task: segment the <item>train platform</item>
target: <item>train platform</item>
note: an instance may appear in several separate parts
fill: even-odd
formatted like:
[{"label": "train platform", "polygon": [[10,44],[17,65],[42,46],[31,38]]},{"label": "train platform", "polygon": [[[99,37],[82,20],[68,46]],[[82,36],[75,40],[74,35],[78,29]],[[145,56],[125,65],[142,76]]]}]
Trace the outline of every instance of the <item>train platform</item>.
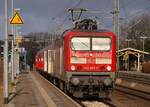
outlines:
[{"label": "train platform", "polygon": [[35,75],[37,74],[33,71],[29,71],[31,72],[23,72],[20,74],[19,75],[16,81],[16,85],[14,89],[14,94],[8,99],[10,100],[9,103],[4,105],[4,107],[56,107],[55,103],[53,101],[50,97],[45,90],[38,81]]}]

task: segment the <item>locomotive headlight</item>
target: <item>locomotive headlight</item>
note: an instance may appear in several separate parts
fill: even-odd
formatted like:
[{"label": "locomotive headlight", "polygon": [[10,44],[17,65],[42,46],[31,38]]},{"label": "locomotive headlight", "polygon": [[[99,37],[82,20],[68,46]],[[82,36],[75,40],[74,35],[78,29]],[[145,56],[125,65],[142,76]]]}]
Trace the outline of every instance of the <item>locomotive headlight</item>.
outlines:
[{"label": "locomotive headlight", "polygon": [[104,81],[104,85],[109,86],[112,84],[112,79],[110,78],[106,78]]},{"label": "locomotive headlight", "polygon": [[72,81],[71,81],[74,85],[78,85],[80,81],[79,80],[78,78],[72,78]]},{"label": "locomotive headlight", "polygon": [[75,57],[71,57],[71,63],[73,63],[78,64],[76,63],[82,64],[86,64],[86,58],[81,58]]},{"label": "locomotive headlight", "polygon": [[73,64],[71,67],[71,70],[75,71],[73,70],[75,70],[75,66]]},{"label": "locomotive headlight", "polygon": [[106,70],[107,69],[109,71],[111,71],[111,66],[107,66]]}]

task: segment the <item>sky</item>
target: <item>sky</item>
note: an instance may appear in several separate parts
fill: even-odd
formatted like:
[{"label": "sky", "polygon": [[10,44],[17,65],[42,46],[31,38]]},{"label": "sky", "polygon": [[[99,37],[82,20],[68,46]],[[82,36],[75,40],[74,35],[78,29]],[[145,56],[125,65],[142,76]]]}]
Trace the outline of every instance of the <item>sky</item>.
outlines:
[{"label": "sky", "polygon": [[[98,23],[100,28],[103,28],[112,30],[112,16],[111,12],[113,11],[113,5],[114,0],[13,0],[14,1],[14,8],[18,8],[20,9],[20,13],[25,23],[18,28],[21,35],[26,35],[31,32],[47,32],[52,33],[57,32],[60,30],[62,31],[72,26],[73,26],[71,19],[70,21],[71,16],[67,11],[68,8],[84,8],[89,10],[89,12],[83,13],[82,18],[91,18],[96,19]],[[150,14],[150,0],[120,0],[120,16],[123,20],[121,21],[128,21],[137,16],[143,14]],[[4,37],[4,0],[0,0],[0,39],[1,41]],[[11,0],[8,0],[8,12],[10,18],[11,12],[10,14],[11,8]]]}]

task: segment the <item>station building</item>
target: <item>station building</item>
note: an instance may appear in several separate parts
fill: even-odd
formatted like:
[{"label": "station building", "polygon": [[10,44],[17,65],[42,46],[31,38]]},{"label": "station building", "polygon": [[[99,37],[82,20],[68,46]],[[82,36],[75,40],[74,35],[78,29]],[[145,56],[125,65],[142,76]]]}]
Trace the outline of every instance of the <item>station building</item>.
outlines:
[{"label": "station building", "polygon": [[148,69],[150,73],[150,67],[149,68],[147,68],[149,64],[149,67],[150,65],[150,53],[135,49],[131,48],[124,48],[126,49],[122,49],[118,51],[117,50],[117,54],[119,58],[119,70],[122,71],[134,71],[141,72],[145,72],[145,70]]}]

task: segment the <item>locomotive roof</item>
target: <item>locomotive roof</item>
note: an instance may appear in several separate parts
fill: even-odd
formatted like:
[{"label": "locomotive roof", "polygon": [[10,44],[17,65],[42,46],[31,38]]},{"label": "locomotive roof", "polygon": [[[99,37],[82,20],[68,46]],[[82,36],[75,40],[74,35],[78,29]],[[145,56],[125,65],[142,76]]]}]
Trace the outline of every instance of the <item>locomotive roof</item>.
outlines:
[{"label": "locomotive roof", "polygon": [[65,34],[66,33],[70,31],[77,32],[75,31],[80,32],[102,32],[100,33],[107,32],[113,32],[105,29],[92,30],[88,30],[76,29],[69,29],[65,31],[64,31],[62,35],[64,38]]},{"label": "locomotive roof", "polygon": [[[65,37],[65,34],[68,32],[101,32],[99,33],[108,32],[113,32],[105,29],[91,30],[86,30],[80,29],[76,29],[72,28],[74,29],[69,29],[63,32],[61,36],[56,39]],[[48,50],[50,47],[50,45],[37,52],[37,54],[39,54],[46,50]]]}]

